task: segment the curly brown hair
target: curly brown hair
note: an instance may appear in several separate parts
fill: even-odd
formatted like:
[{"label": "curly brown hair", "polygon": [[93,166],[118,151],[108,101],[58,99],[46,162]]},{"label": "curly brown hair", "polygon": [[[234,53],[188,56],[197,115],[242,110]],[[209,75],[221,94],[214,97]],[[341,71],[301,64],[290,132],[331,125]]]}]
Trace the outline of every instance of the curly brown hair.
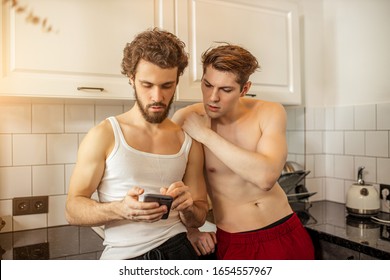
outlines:
[{"label": "curly brown hair", "polygon": [[225,72],[233,72],[236,76],[236,82],[241,86],[241,91],[245,83],[249,80],[249,76],[255,72],[260,66],[256,58],[247,50],[239,46],[226,43],[225,44],[206,50],[202,55],[203,73],[206,73],[206,68],[210,65],[217,70]]},{"label": "curly brown hair", "polygon": [[124,54],[121,66],[122,68],[121,73],[130,78],[134,77],[136,73],[136,68],[140,60],[142,59],[152,63],[164,69],[178,67],[177,83],[180,77],[183,73],[188,64],[188,55],[185,51],[185,43],[173,34],[164,30],[153,28],[154,29],[149,29],[136,35],[133,41],[129,43],[127,43],[124,49]]}]

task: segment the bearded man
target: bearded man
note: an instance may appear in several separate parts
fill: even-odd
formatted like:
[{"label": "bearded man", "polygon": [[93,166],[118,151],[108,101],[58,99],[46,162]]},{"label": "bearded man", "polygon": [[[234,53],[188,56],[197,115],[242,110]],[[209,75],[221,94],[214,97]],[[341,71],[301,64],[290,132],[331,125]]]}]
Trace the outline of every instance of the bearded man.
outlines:
[{"label": "bearded man", "polygon": [[[188,55],[184,50],[185,44],[171,33],[156,28],[138,34],[132,42],[126,45],[122,62],[122,73],[129,78],[129,82],[135,91],[136,102],[130,110],[120,115],[108,118],[89,131],[80,146],[77,161],[70,182],[66,206],[66,217],[70,224],[84,226],[104,226],[105,237],[104,242],[105,248],[100,259],[197,259],[197,255],[186,235],[187,228],[198,227],[204,224],[208,208],[207,197],[203,169],[204,156],[202,146],[167,117],[180,76],[188,64]],[[173,200],[168,218],[162,219],[168,208],[156,202],[143,202],[143,196],[147,194],[159,194],[171,196]],[[91,198],[96,190],[100,201]]]}]

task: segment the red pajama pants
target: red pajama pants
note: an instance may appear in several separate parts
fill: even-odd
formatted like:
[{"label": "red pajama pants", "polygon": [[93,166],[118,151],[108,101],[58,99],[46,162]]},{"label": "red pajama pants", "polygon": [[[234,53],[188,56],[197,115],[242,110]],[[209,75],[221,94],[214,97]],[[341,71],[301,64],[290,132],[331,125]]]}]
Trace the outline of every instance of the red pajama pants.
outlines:
[{"label": "red pajama pants", "polygon": [[311,238],[303,226],[296,213],[290,218],[283,223],[271,228],[251,232],[237,233],[229,233],[217,228],[216,237],[217,235],[217,259],[222,260],[309,260],[314,259],[314,249]]}]

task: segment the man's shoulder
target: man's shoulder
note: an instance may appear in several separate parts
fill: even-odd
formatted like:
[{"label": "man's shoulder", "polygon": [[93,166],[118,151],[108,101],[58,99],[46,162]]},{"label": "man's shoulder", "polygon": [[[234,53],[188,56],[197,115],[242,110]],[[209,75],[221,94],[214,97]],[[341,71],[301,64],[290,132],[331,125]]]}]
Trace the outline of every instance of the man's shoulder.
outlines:
[{"label": "man's shoulder", "polygon": [[251,108],[260,111],[258,112],[263,112],[263,113],[271,110],[272,111],[276,110],[279,111],[285,111],[285,110],[282,104],[275,102],[262,100],[252,99],[246,99],[246,105]]},{"label": "man's shoulder", "polygon": [[197,103],[189,105],[188,105],[177,110],[172,117],[171,120],[179,125],[182,125],[184,121],[190,113],[195,112],[200,114],[204,112],[204,108],[203,103]]}]

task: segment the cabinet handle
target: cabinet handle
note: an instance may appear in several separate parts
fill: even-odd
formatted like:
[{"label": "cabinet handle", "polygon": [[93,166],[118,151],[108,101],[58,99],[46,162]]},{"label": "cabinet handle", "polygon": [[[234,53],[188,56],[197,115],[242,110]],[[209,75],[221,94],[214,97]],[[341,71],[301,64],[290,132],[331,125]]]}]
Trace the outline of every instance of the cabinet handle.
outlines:
[{"label": "cabinet handle", "polygon": [[256,97],[256,94],[251,94],[247,93],[246,96],[255,97]]},{"label": "cabinet handle", "polygon": [[104,88],[96,87],[77,87],[77,90],[96,90],[101,92],[104,91]]}]

